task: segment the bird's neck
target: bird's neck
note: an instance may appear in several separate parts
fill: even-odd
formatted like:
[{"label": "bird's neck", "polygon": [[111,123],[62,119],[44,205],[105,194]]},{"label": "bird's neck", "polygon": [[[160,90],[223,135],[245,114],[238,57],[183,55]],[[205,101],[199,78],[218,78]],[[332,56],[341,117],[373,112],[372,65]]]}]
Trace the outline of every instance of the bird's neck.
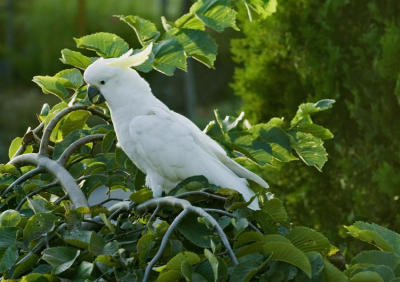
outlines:
[{"label": "bird's neck", "polygon": [[157,108],[167,110],[169,110],[167,106],[154,96],[148,83],[137,74],[131,74],[126,77],[121,77],[121,81],[116,82],[126,86],[124,87],[112,87],[107,95],[112,95],[112,99],[107,99],[107,104],[110,110],[114,126],[118,124],[121,128],[115,130],[125,130],[126,123],[130,122],[135,116],[145,115]]}]

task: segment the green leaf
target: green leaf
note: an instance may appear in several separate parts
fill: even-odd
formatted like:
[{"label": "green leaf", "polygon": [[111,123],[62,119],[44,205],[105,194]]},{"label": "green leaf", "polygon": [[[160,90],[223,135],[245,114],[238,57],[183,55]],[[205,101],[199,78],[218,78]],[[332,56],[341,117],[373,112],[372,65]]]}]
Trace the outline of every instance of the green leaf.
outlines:
[{"label": "green leaf", "polygon": [[321,139],[314,136],[312,134],[300,132],[293,132],[291,136],[291,143],[294,149],[302,161],[309,166],[314,166],[321,172],[322,168],[327,161],[327,153],[323,145],[323,141]]},{"label": "green leaf", "polygon": [[270,260],[270,256],[264,260],[263,256],[259,254],[251,254],[240,258],[239,264],[235,265],[233,268],[231,276],[229,281],[232,282],[240,281],[247,282],[251,280],[255,274],[261,270],[268,262]]},{"label": "green leaf", "polygon": [[274,222],[279,222],[279,223],[287,221],[288,217],[286,210],[283,205],[282,201],[281,200],[277,198],[273,198],[273,199],[266,201],[262,207],[262,211],[266,212],[271,218]]},{"label": "green leaf", "polygon": [[21,137],[17,137],[13,139],[10,145],[8,154],[10,161],[15,154],[19,148],[22,144],[23,139]]},{"label": "green leaf", "polygon": [[271,260],[283,261],[293,265],[297,267],[301,270],[311,279],[311,266],[309,261],[306,255],[300,250],[294,246],[290,243],[282,241],[271,241],[263,244],[263,251],[264,255],[272,253]]},{"label": "green leaf", "polygon": [[147,258],[149,257],[150,253],[150,252],[156,244],[155,235],[150,233],[147,233],[140,238],[137,243],[137,251],[140,263],[144,263]]},{"label": "green leaf", "polygon": [[132,28],[133,28],[137,35],[138,39],[142,46],[147,46],[150,42],[155,41],[159,38],[160,34],[160,33],[157,29],[154,23],[148,20],[142,18],[138,16],[131,16],[133,15],[125,16],[121,15],[119,16],[115,16],[117,17],[121,20],[126,23]]},{"label": "green leaf", "polygon": [[372,271],[363,271],[354,275],[350,280],[352,282],[384,282],[383,278],[376,272]]},{"label": "green leaf", "polygon": [[38,238],[46,234],[51,231],[55,228],[55,222],[58,218],[58,217],[50,213],[38,213],[29,218],[29,219],[26,224],[23,233],[23,238],[25,242],[29,242]]},{"label": "green leaf", "polygon": [[14,227],[0,227],[0,273],[1,273],[11,268],[16,261],[18,257],[18,251],[17,253],[16,243],[17,229]]},{"label": "green leaf", "polygon": [[21,258],[20,263],[16,266],[12,276],[13,279],[20,277],[21,275],[33,270],[37,263],[39,259],[39,256],[33,253],[29,253],[25,255],[25,256]]},{"label": "green leaf", "polygon": [[75,230],[71,230],[64,233],[63,236],[64,241],[71,245],[79,248],[88,249],[90,241],[91,236],[94,235],[92,231],[79,230],[73,229]]},{"label": "green leaf", "polygon": [[70,247],[51,247],[53,248],[44,249],[42,259],[44,260],[52,266],[56,275],[61,273],[70,268],[78,257],[80,253],[80,251]]},{"label": "green leaf", "polygon": [[57,96],[62,100],[66,99],[69,95],[68,89],[63,85],[68,84],[68,80],[65,79],[61,77],[49,76],[34,76],[32,80],[34,82],[41,88],[44,94],[53,94]]},{"label": "green leaf", "polygon": [[231,8],[231,0],[199,0],[192,5],[190,12],[196,15],[204,24],[213,29],[219,32],[223,31],[226,28],[231,27],[234,29],[238,30],[236,23],[236,11]]},{"label": "green leaf", "polygon": [[294,227],[289,234],[286,235],[286,238],[288,238],[294,246],[300,249],[301,251],[306,252],[317,251],[324,255],[324,256],[328,255],[330,248],[330,243],[328,239],[320,233],[316,231],[306,227],[298,226],[300,227]]},{"label": "green leaf", "polygon": [[182,262],[185,261],[189,263],[191,265],[198,264],[200,261],[200,257],[195,253],[187,251],[185,251],[180,253],[179,253],[169,260],[167,264],[166,265],[166,269],[171,270],[180,270]]},{"label": "green leaf", "polygon": [[346,282],[350,281],[349,280],[346,275],[329,262],[328,260],[324,258],[324,268],[323,273],[324,281]]},{"label": "green leaf", "polygon": [[190,214],[183,219],[177,228],[180,233],[189,241],[195,245],[202,248],[210,248],[210,238],[215,237],[215,232],[209,229],[203,224],[197,221],[197,215]]},{"label": "green leaf", "polygon": [[102,150],[105,154],[106,153],[110,150],[116,139],[116,135],[114,131],[109,131],[104,137],[102,143]]},{"label": "green leaf", "polygon": [[352,259],[351,264],[361,264],[380,265],[384,265],[388,267],[394,271],[396,268],[400,266],[400,257],[397,255],[391,252],[387,252],[375,250],[367,250],[369,251],[364,251],[359,253]]},{"label": "green leaf", "polygon": [[21,221],[21,217],[18,211],[12,210],[6,210],[0,214],[0,227],[16,227],[19,223]]},{"label": "green leaf", "polygon": [[76,274],[74,278],[74,281],[83,280],[87,279],[88,280],[93,280],[91,276],[92,273],[94,268],[94,264],[86,261],[82,261],[82,262],[79,266]]},{"label": "green leaf", "polygon": [[275,13],[277,8],[278,2],[277,0],[245,0],[245,4],[246,3],[252,7],[252,9],[251,10],[256,12],[262,19],[264,19]]},{"label": "green leaf", "polygon": [[78,48],[83,48],[94,51],[99,55],[107,58],[118,57],[125,53],[129,50],[129,46],[123,39],[116,35],[111,33],[104,32],[96,33],[84,36],[80,38],[74,38]]},{"label": "green leaf", "polygon": [[315,103],[305,103],[300,105],[297,111],[295,116],[292,120],[291,122],[291,126],[295,125],[302,120],[308,121],[309,122],[311,118],[310,117],[312,114],[327,110],[331,108],[335,102],[335,100],[328,99],[324,99],[319,101]]},{"label": "green leaf", "polygon": [[181,275],[180,271],[176,270],[170,270],[160,273],[160,274],[157,279],[157,282],[166,282],[179,281]]},{"label": "green leaf", "polygon": [[214,40],[209,36],[207,32],[201,30],[187,29],[186,28],[180,29],[172,29],[166,33],[166,39],[175,38],[181,45],[184,49],[186,55],[192,57],[202,63],[211,68],[212,68],[216,57],[217,50],[217,46]]},{"label": "green leaf", "polygon": [[205,30],[205,26],[203,22],[198,18],[196,17],[191,13],[186,13],[188,14],[185,14],[176,20],[174,24],[175,24],[176,27],[181,28],[192,29]]},{"label": "green leaf", "polygon": [[136,204],[139,204],[144,202],[152,198],[153,196],[153,195],[152,191],[146,188],[144,188],[136,192],[134,192],[130,195],[130,199]]},{"label": "green leaf", "polygon": [[211,253],[208,249],[204,249],[204,252],[205,256],[208,260],[211,266],[213,273],[214,281],[217,282],[218,280],[218,272],[219,262],[218,260],[213,253]]},{"label": "green leaf", "polygon": [[386,228],[373,223],[372,224],[364,222],[358,221],[350,226],[344,226],[349,231],[350,235],[358,239],[374,245],[378,248],[384,251],[393,252],[400,256],[400,235],[397,233]]},{"label": "green leaf", "polygon": [[88,57],[84,56],[82,53],[68,49],[62,49],[61,52],[61,56],[60,61],[65,64],[73,66],[81,69],[84,70],[92,63],[92,60]]},{"label": "green leaf", "polygon": [[186,70],[186,57],[183,50],[181,45],[174,39],[169,39],[158,43],[153,47],[153,51],[155,55],[155,58],[153,64],[153,68],[169,76],[172,76],[177,68],[184,70]]},{"label": "green leaf", "polygon": [[86,122],[90,115],[91,114],[87,111],[81,110],[77,111],[74,111],[65,116],[60,124],[58,133],[58,137],[57,140],[63,140],[72,132],[79,129],[83,128]]},{"label": "green leaf", "polygon": [[57,73],[54,77],[61,78],[65,79],[67,81],[62,85],[67,88],[75,89],[75,90],[80,87],[83,83],[83,77],[81,73],[78,69],[74,68],[72,69],[66,69],[61,71]]}]

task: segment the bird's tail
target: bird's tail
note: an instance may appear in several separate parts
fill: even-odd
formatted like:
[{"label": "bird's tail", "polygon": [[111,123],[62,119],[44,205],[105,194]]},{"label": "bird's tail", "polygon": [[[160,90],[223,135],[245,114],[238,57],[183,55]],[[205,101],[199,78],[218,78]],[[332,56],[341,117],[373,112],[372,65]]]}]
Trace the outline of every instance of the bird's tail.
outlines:
[{"label": "bird's tail", "polygon": [[236,174],[241,177],[244,178],[251,180],[263,187],[267,189],[269,187],[268,183],[261,178],[261,177],[245,168],[233,160],[226,156],[226,157],[220,160],[230,169]]}]

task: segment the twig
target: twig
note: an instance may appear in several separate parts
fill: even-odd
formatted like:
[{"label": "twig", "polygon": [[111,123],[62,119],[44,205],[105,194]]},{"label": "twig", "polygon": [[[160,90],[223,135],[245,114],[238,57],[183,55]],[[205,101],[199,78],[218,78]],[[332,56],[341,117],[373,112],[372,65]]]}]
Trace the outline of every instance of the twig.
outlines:
[{"label": "twig", "polygon": [[44,186],[36,190],[29,193],[21,200],[16,208],[17,211],[19,211],[22,206],[27,200],[29,198],[45,190],[55,186],[59,184],[58,180],[55,181]]},{"label": "twig", "polygon": [[61,185],[65,190],[72,202],[75,208],[84,207],[89,207],[85,196],[69,172],[61,165],[57,162],[45,156],[40,155],[35,153],[30,153],[28,154],[20,155],[10,161],[11,164],[15,164],[28,163],[36,165],[40,168],[44,168],[58,179]]},{"label": "twig", "polygon": [[[9,187],[5,190],[3,192],[1,195],[3,197],[11,191],[17,185],[42,172],[43,170],[43,168],[39,167],[36,168],[31,170],[21,176],[8,186]],[[13,159],[9,162],[12,163],[13,163],[12,161]],[[17,155],[16,159],[18,157]]]},{"label": "twig", "polygon": [[[234,218],[239,218],[239,217],[232,213],[228,212],[224,210],[209,208],[205,208],[203,209],[207,212],[212,212],[221,214]],[[250,227],[257,232],[263,234],[255,225],[250,222],[248,222]]]},{"label": "twig", "polygon": [[84,105],[75,105],[70,107],[69,107],[62,110],[54,116],[54,117],[48,124],[44,130],[40,145],[39,152],[40,155],[47,155],[47,149],[50,141],[50,137],[53,130],[56,126],[57,124],[64,116],[73,111],[80,110],[84,110],[88,107]]},{"label": "twig", "polygon": [[150,227],[151,223],[158,212],[160,208],[160,205],[157,205],[156,209],[153,212],[150,218],[149,219],[147,224],[146,227],[147,231]]},{"label": "twig", "polygon": [[175,197],[167,196],[167,197],[151,199],[137,206],[136,209],[139,212],[147,210],[150,208],[154,208],[158,206],[176,206],[180,207],[184,210],[186,210],[191,213],[195,213],[201,216],[206,218],[217,231],[219,236],[221,240],[228,252],[234,265],[238,264],[238,261],[231,247],[226,235],[215,219],[202,208],[194,206],[187,200],[181,199]]},{"label": "twig", "polygon": [[58,205],[59,204],[64,200],[67,198],[68,198],[68,194],[65,194],[65,195],[57,199],[54,203],[54,205]]},{"label": "twig", "polygon": [[103,139],[105,135],[106,134],[92,134],[94,135],[89,135],[81,138],[77,140],[67,147],[60,157],[59,156],[58,162],[64,167],[69,158],[73,153],[76,150],[83,145],[90,142]]},{"label": "twig", "polygon": [[175,218],[166,232],[163,237],[161,243],[160,247],[158,250],[156,254],[146,267],[144,276],[143,278],[143,282],[147,282],[151,270],[154,265],[161,256],[164,250],[173,231],[176,229],[178,225],[181,221],[190,211],[186,208]]},{"label": "twig", "polygon": [[113,198],[108,198],[104,200],[91,206],[91,207],[94,206],[99,206],[103,205],[108,202],[111,201],[124,201],[127,199]]},{"label": "twig", "polygon": [[224,197],[209,193],[204,191],[205,190],[202,190],[198,191],[192,191],[183,193],[175,196],[177,198],[182,198],[191,196],[198,195],[204,196],[208,198],[211,198],[219,200],[226,201],[226,198]]}]

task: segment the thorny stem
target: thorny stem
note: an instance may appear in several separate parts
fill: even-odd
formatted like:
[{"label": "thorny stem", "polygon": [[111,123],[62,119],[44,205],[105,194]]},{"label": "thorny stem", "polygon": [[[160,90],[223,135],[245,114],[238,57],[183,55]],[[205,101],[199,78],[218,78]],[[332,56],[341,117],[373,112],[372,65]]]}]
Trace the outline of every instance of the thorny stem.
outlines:
[{"label": "thorny stem", "polygon": [[163,252],[167,245],[169,239],[173,232],[181,221],[190,211],[186,208],[175,218],[166,232],[163,237],[161,243],[160,247],[156,254],[146,267],[145,272],[143,279],[143,282],[147,282],[152,268],[157,261],[161,256]]}]

